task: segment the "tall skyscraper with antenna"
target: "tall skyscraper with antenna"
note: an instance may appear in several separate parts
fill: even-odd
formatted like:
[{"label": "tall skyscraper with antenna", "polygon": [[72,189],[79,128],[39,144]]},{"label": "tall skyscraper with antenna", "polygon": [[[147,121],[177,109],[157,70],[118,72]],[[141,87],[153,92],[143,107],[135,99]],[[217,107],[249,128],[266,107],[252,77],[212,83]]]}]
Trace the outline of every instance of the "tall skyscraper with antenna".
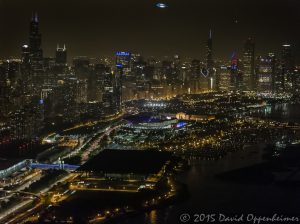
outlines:
[{"label": "tall skyscraper with antenna", "polygon": [[39,18],[36,12],[32,16],[30,24],[29,41],[29,57],[31,70],[31,74],[33,83],[39,84],[43,84],[43,71],[44,73],[43,64],[43,51],[41,47],[41,35],[39,29]]},{"label": "tall skyscraper with antenna", "polygon": [[208,75],[208,89],[211,90],[214,88],[215,79],[214,70],[213,52],[213,43],[212,34],[212,30],[210,29],[208,38],[206,48],[207,55],[206,56],[206,64]]},{"label": "tall skyscraper with antenna", "polygon": [[35,60],[39,59],[39,60],[43,58],[43,52],[41,46],[41,35],[39,31],[39,19],[37,13],[36,13],[34,14],[33,14],[31,19],[30,26],[29,40],[30,54],[31,60]]}]

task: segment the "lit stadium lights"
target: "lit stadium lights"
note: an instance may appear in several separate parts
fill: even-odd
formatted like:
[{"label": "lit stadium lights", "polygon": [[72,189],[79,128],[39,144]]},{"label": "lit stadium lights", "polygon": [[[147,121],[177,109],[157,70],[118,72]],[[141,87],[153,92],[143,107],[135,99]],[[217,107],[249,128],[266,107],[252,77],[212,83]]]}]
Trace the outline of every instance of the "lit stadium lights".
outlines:
[{"label": "lit stadium lights", "polygon": [[144,104],[144,107],[148,107],[153,108],[158,107],[163,108],[161,107],[165,107],[168,105],[164,102],[148,102]]}]

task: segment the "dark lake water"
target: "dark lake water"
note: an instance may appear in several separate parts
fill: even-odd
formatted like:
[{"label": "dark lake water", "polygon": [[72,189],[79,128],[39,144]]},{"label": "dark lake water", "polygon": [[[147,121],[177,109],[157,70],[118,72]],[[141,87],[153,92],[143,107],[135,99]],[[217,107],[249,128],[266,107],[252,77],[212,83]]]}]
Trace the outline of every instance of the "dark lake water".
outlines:
[{"label": "dark lake water", "polygon": [[[167,207],[163,209],[159,209],[130,218],[123,220],[118,224],[169,224],[184,223],[180,221],[180,215],[184,213],[189,213],[193,218],[193,214],[200,214],[204,213],[208,214],[217,213],[215,214],[223,213],[232,215],[236,215],[252,213],[258,215],[272,215],[276,213],[284,216],[297,214],[300,218],[300,189],[292,188],[285,188],[270,184],[267,185],[234,183],[220,180],[215,177],[216,174],[262,162],[263,145],[249,147],[242,151],[228,155],[223,159],[216,161],[206,161],[194,159],[190,159],[191,169],[181,174],[176,178],[181,182],[187,184],[190,195],[184,202]],[[256,112],[255,115],[267,118],[290,122],[300,122],[300,105],[281,104],[277,106],[272,106],[260,111]],[[191,221],[185,223],[195,223]]]},{"label": "dark lake water", "polygon": [[[221,173],[227,171],[261,162],[261,151],[258,146],[254,148],[250,149],[230,155],[223,159],[218,161],[202,161],[192,160],[192,166],[190,170],[181,174],[178,178],[181,182],[186,183],[190,192],[190,196],[185,202],[168,207],[168,208],[156,210],[119,222],[121,224],[171,224],[182,223],[179,216],[183,213],[187,213],[191,215],[204,213],[209,214],[214,213],[218,214],[221,213],[234,215],[237,214],[244,214],[253,213],[259,215],[272,215],[275,213],[284,215],[291,214],[300,214],[299,210],[300,202],[300,191],[293,188],[283,188],[271,184],[267,185],[245,184],[241,184],[223,181],[216,179],[215,174]],[[259,153],[250,153],[255,150]]]},{"label": "dark lake water", "polygon": [[293,122],[300,123],[300,104],[290,104],[284,103],[286,104],[280,104],[268,106],[265,108],[256,112],[251,113],[251,115],[260,117],[272,119],[285,122]]}]

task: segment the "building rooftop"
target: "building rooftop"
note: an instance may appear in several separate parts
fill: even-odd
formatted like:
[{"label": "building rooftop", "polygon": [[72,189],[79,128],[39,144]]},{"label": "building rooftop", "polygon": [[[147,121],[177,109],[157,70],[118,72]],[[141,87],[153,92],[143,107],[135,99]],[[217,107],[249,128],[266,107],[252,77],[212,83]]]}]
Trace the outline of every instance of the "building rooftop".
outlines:
[{"label": "building rooftop", "polygon": [[163,114],[158,115],[156,114],[144,112],[137,115],[132,115],[125,117],[125,121],[126,120],[132,124],[149,123],[161,123],[165,121],[169,120],[171,119],[167,119],[166,116],[162,115]]},{"label": "building rooftop", "polygon": [[115,173],[126,174],[130,173],[139,174],[143,174],[145,175],[158,173],[165,164],[165,163],[171,159],[172,154],[168,152],[162,152],[150,150],[112,150],[106,149],[90,160],[79,168],[78,171],[88,171],[110,173]]}]

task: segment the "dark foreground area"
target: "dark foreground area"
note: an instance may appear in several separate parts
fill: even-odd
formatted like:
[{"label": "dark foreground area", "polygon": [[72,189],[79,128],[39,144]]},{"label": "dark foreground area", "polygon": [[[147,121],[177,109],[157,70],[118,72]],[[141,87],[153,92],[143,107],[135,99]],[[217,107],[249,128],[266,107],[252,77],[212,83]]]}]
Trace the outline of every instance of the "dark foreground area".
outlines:
[{"label": "dark foreground area", "polygon": [[[300,217],[299,207],[300,203],[300,190],[296,187],[288,187],[288,185],[283,186],[273,181],[266,176],[266,180],[264,180],[265,176],[260,175],[258,179],[253,178],[249,173],[256,174],[261,172],[260,167],[266,165],[258,165],[264,162],[263,158],[265,145],[249,147],[242,151],[228,155],[222,159],[215,161],[205,161],[191,158],[190,163],[191,169],[177,176],[177,180],[187,184],[190,197],[182,203],[149,212],[117,222],[120,224],[138,224],[142,223],[149,224],[171,224],[184,223],[180,220],[181,214],[188,214],[192,217],[199,214],[224,214],[228,215],[254,214],[258,216],[268,216],[276,214],[284,216],[295,216]],[[195,223],[191,220],[185,223]],[[248,168],[257,166],[259,168]],[[232,175],[237,172],[239,175]],[[239,222],[229,222],[233,224]],[[225,176],[220,178],[221,174]]]}]

